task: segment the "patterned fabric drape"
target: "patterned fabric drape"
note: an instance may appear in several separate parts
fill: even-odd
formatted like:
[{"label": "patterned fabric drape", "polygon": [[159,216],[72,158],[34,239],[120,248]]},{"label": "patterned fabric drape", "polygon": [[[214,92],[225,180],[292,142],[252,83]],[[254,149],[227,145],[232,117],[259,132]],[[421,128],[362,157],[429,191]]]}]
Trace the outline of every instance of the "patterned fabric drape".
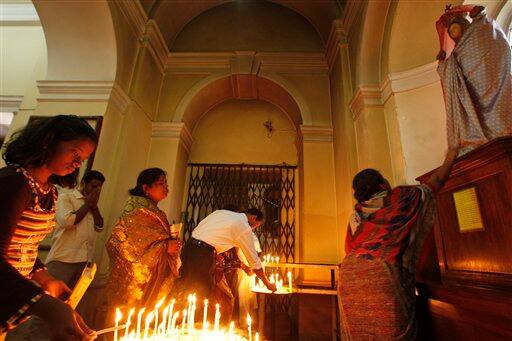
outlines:
[{"label": "patterned fabric drape", "polygon": [[447,124],[448,146],[453,147],[460,143],[462,155],[478,146],[500,136],[512,135],[512,91],[511,68],[511,54],[510,47],[505,35],[496,22],[489,19],[483,15],[479,15],[468,27],[450,56],[444,62],[440,62],[438,69],[443,86],[447,115]]}]

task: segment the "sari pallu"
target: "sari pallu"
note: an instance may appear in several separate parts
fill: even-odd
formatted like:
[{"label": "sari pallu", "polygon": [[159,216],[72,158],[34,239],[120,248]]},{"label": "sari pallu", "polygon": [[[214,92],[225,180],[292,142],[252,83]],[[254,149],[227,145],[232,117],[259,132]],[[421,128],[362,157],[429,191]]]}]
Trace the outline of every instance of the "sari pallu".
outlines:
[{"label": "sari pallu", "polygon": [[111,261],[111,278],[107,291],[110,309],[121,306],[153,306],[160,298],[169,296],[175,279],[178,275],[178,255],[169,255],[167,251],[167,244],[172,238],[169,224],[165,215],[152,201],[142,197],[130,196],[126,203],[125,208],[106,245]]},{"label": "sari pallu", "polygon": [[346,243],[346,256],[340,267],[340,279],[339,284],[340,306],[344,339],[351,340],[413,340],[416,336],[414,272],[424,241],[431,229],[435,215],[435,208],[432,191],[426,186],[417,186],[399,187],[389,192],[382,192],[362,204],[357,204],[348,229]]}]

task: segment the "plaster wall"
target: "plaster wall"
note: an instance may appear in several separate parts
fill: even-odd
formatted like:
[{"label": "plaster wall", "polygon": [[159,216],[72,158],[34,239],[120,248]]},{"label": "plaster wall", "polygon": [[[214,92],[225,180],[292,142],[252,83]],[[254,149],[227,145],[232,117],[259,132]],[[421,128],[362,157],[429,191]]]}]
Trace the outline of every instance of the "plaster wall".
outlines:
[{"label": "plaster wall", "polygon": [[[278,108],[269,103],[255,100],[229,100],[212,109],[201,119],[193,133],[194,139],[190,156],[190,163],[236,163],[259,164],[278,164],[285,163],[293,165],[297,165],[297,154],[295,144],[296,133],[293,125],[286,115]],[[269,137],[268,133],[263,124],[266,120],[271,120],[276,131]]]}]

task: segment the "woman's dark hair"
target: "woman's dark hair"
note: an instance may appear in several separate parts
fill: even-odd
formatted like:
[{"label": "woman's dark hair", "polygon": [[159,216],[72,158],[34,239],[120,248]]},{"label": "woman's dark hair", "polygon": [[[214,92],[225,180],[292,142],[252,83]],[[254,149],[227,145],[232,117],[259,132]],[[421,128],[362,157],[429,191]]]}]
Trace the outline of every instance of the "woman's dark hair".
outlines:
[{"label": "woman's dark hair", "polygon": [[94,180],[97,180],[103,183],[105,182],[105,178],[103,174],[100,172],[95,170],[91,170],[87,172],[86,172],[81,181],[83,184],[87,184]]},{"label": "woman's dark hair", "polygon": [[227,204],[220,209],[222,210],[226,210],[234,212],[239,212],[239,207],[237,205],[233,204]]},{"label": "woman's dark hair", "polygon": [[143,189],[143,185],[151,186],[154,183],[162,176],[166,175],[165,171],[159,168],[149,168],[144,170],[138,175],[137,180],[137,186],[129,190],[129,195],[140,196],[145,197],[146,195]]},{"label": "woman's dark hair", "polygon": [[256,217],[258,221],[262,221],[264,216],[261,210],[260,210],[256,208],[249,208],[243,211],[243,213],[244,213],[256,216]]},{"label": "woman's dark hair", "polygon": [[354,177],[353,182],[354,195],[355,199],[359,202],[363,202],[368,200],[376,193],[382,191],[382,185],[386,183],[386,181],[382,175],[377,170],[373,169],[365,169],[361,171]]},{"label": "woman's dark hair", "polygon": [[61,186],[61,187],[66,188],[72,189],[77,187],[80,168],[76,168],[73,172],[67,175],[63,176],[58,176],[54,174],[51,175],[49,181],[50,183]]},{"label": "woman's dark hair", "polygon": [[83,119],[74,115],[58,115],[58,116],[43,118],[38,118],[30,122],[22,129],[13,134],[2,151],[2,156],[7,164],[17,164],[23,167],[39,167],[48,163],[54,156],[59,143],[62,142],[83,139],[88,139],[97,144],[98,139],[95,130]]}]

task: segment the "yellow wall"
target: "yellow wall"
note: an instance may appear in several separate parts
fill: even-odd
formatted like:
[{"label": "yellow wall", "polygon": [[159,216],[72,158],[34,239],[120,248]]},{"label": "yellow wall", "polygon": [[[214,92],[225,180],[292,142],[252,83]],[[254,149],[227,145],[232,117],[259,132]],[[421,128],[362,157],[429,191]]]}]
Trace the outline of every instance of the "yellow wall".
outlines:
[{"label": "yellow wall", "polygon": [[[299,258],[301,262],[310,263],[336,263],[340,261],[340,251],[338,243],[342,232],[336,218],[336,197],[335,193],[333,145],[329,142],[303,141],[303,166],[298,172],[303,172],[301,198],[301,211],[300,231],[298,235],[299,251]],[[304,280],[310,283],[329,282],[329,274],[324,271],[304,271]]]},{"label": "yellow wall", "polygon": [[12,95],[23,96],[31,88],[35,88],[35,81],[38,79],[44,79],[46,72],[46,44],[42,26],[0,26],[0,95]]},{"label": "yellow wall", "polygon": [[[278,108],[266,102],[251,100],[246,101],[238,100],[229,100],[217,106],[211,110],[201,119],[193,133],[194,140],[190,156],[190,162],[201,163],[236,163],[259,164],[280,164],[284,162],[293,165],[297,165],[297,154],[295,144],[296,135],[294,126],[285,114]],[[269,139],[267,132],[262,124],[269,119],[273,122],[273,126],[276,130]]]},{"label": "yellow wall", "polygon": [[385,69],[392,73],[406,70],[426,64],[433,61],[439,50],[439,40],[435,27],[435,23],[440,16],[444,13],[445,6],[449,4],[456,5],[462,1],[417,0],[400,0],[394,16],[391,31],[389,50],[389,65]]},{"label": "yellow wall", "polygon": [[446,118],[444,101],[442,95],[441,84],[439,82],[417,89],[402,93],[395,94],[398,122],[400,129],[400,135],[406,168],[406,179],[407,183],[413,183],[415,178],[439,166],[443,159],[447,147],[446,138]]}]

